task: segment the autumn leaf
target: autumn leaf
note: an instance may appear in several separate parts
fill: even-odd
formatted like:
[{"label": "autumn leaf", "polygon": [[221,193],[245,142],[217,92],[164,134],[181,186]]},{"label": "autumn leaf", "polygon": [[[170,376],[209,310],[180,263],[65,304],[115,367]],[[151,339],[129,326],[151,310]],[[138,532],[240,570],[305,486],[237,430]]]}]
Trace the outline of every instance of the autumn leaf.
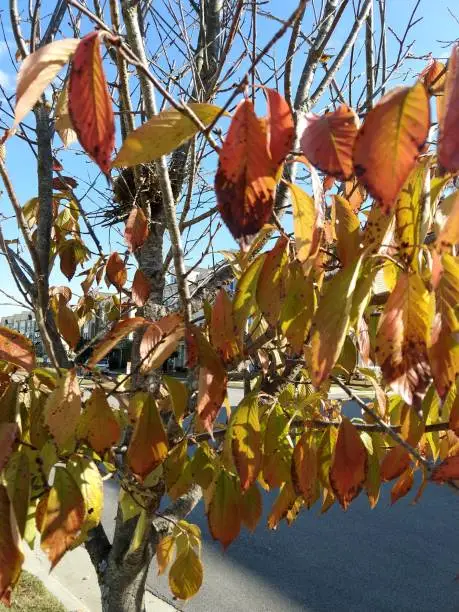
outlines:
[{"label": "autumn leaf", "polygon": [[57,100],[55,114],[55,128],[61,139],[65,147],[67,147],[78,139],[77,135],[73,127],[68,108],[68,85],[67,82],[61,91]]},{"label": "autumn leaf", "polygon": [[311,356],[312,370],[311,374],[314,386],[319,387],[324,380],[326,380],[340,355],[349,325],[352,302],[354,292],[361,267],[361,257],[355,263],[337,273],[330,281],[326,282],[324,291],[313,319],[311,329]]},{"label": "autumn leaf", "polygon": [[169,572],[169,585],[172,593],[175,597],[186,601],[195,595],[199,590],[201,586],[203,578],[203,570],[202,563],[199,557],[192,547],[187,545],[184,550],[177,554],[176,560],[172,565]]},{"label": "autumn leaf", "polygon": [[31,491],[31,473],[28,456],[22,451],[16,451],[9,459],[8,464],[4,473],[9,498],[13,506],[15,516],[20,536],[24,537],[26,529]]},{"label": "autumn leaf", "polygon": [[73,277],[75,273],[77,265],[77,259],[73,241],[65,241],[59,249],[60,265],[60,270],[66,277],[70,281]]},{"label": "autumn leaf", "polygon": [[412,487],[414,482],[414,476],[413,469],[410,465],[400,476],[391,491],[391,505],[403,497],[408,494]]},{"label": "autumn leaf", "polygon": [[341,180],[345,180],[351,177],[353,173],[352,153],[358,129],[358,119],[354,111],[346,105],[342,105],[334,111],[320,116],[310,113],[306,117],[306,125],[300,140],[301,147],[304,154],[312,164],[322,171]]},{"label": "autumn leaf", "polygon": [[209,529],[213,538],[221,543],[225,550],[239,534],[241,525],[240,504],[241,495],[238,484],[235,477],[224,469],[222,469],[217,479],[212,498],[209,505],[207,514]]},{"label": "autumn leaf", "polygon": [[163,381],[169,393],[173,410],[177,421],[180,423],[184,416],[187,409],[189,396],[189,389],[187,385],[173,376],[167,376],[163,376]]},{"label": "autumn leaf", "polygon": [[241,402],[232,416],[230,426],[232,451],[234,462],[240,478],[242,491],[247,491],[255,481],[260,470],[262,454],[261,449],[261,441],[258,400],[256,394],[248,394]]},{"label": "autumn leaf", "polygon": [[289,241],[287,236],[281,234],[273,249],[266,254],[258,281],[257,285],[256,298],[260,310],[266,319],[270,326],[276,328],[282,304],[286,294],[286,280],[288,257],[288,249]]},{"label": "autumn leaf", "polygon": [[457,314],[457,306],[459,302],[459,258],[444,253],[441,259],[441,267],[440,278],[435,292],[436,300],[436,315],[434,321],[432,336],[432,344],[428,350],[430,364],[436,388],[441,398],[445,398],[459,373],[459,348],[453,334],[459,329],[459,318]]},{"label": "autumn leaf", "polygon": [[430,116],[428,96],[422,81],[411,87],[397,88],[385,95],[367,115],[364,123],[357,136],[354,149],[354,166],[356,175],[372,196],[379,200],[384,211],[388,213],[393,207],[400,189],[414,166],[427,137],[430,125]]},{"label": "autumn leaf", "polygon": [[292,482],[297,494],[302,496],[308,510],[318,497],[318,479],[317,474],[318,470],[317,461],[317,443],[314,434],[310,432],[305,432],[300,438],[296,444],[293,452],[292,467]]},{"label": "autumn leaf", "polygon": [[[120,150],[113,163],[113,167],[133,166],[150,162],[172,152],[195,135],[199,130],[192,120],[183,113],[175,109],[168,109],[159,113],[132,132],[126,137]],[[220,108],[211,104],[189,103],[189,107],[205,126],[210,125],[220,112]]]},{"label": "autumn leaf", "polygon": [[445,460],[434,468],[431,475],[431,480],[438,483],[442,483],[451,480],[459,480],[459,455],[455,455],[445,459]]},{"label": "autumn leaf", "polygon": [[459,106],[457,101],[459,94],[459,44],[456,43],[453,47],[449,61],[444,88],[444,111],[440,120],[439,129],[438,158],[441,165],[446,170],[453,172],[459,171],[459,139],[457,127],[459,120]]},{"label": "autumn leaf", "polygon": [[285,482],[280,488],[279,494],[274,503],[268,517],[268,527],[273,530],[277,528],[280,521],[285,518],[294,505],[298,497],[295,492],[292,485],[289,482]]},{"label": "autumn leaf", "polygon": [[68,470],[63,467],[56,466],[53,485],[48,495],[41,528],[41,548],[47,555],[51,563],[51,568],[55,567],[67,550],[69,550],[80,532],[85,516],[85,506],[83,497],[75,481]]},{"label": "autumn leaf", "polygon": [[377,201],[375,201],[372,206],[364,229],[362,235],[361,241],[364,250],[373,255],[387,250],[385,246],[391,243],[395,228],[395,214],[385,214]]},{"label": "autumn leaf", "polygon": [[431,59],[419,76],[424,83],[430,95],[438,94],[443,92],[446,79],[446,68],[444,64],[436,59]]},{"label": "autumn leaf", "polygon": [[79,43],[74,55],[70,70],[68,90],[68,107],[73,127],[84,150],[97,164],[106,177],[110,174],[111,162],[111,155],[114,148],[115,131],[114,118],[111,99],[103,69],[100,51],[100,42],[105,34],[98,31],[94,31],[83,38]]},{"label": "autumn leaf", "polygon": [[126,282],[127,278],[127,272],[125,264],[123,260],[117,252],[112,252],[108,259],[106,267],[106,278],[107,284],[112,284],[120,291]]},{"label": "autumn leaf", "polygon": [[347,418],[344,418],[339,428],[338,433],[333,460],[330,470],[329,476],[331,485],[335,494],[345,511],[353,499],[359,494],[362,487],[365,482],[368,466],[368,462],[367,451],[361,439],[357,430],[354,426]]},{"label": "autumn leaf", "polygon": [[273,89],[266,88],[268,117],[267,116],[268,132],[268,145],[272,160],[276,166],[279,166],[290,152],[292,148],[295,128],[292,113],[288,104],[283,96]]},{"label": "autumn leaf", "polygon": [[91,447],[101,456],[109,449],[117,443],[121,434],[120,426],[109,405],[104,391],[100,388],[95,388],[90,397],[86,402],[84,409],[79,422],[77,434],[80,439],[86,440]]},{"label": "autumn leaf", "polygon": [[162,365],[176,349],[179,342],[183,337],[185,332],[183,322],[183,318],[177,314],[171,314],[153,323],[149,324],[145,331],[141,341],[139,350],[141,361],[141,365],[140,372],[146,373]]},{"label": "autumn leaf", "polygon": [[233,300],[233,314],[236,337],[240,339],[245,331],[247,322],[250,316],[254,314],[257,306],[256,295],[258,281],[266,256],[263,252],[247,268],[237,282],[235,293]]},{"label": "autumn leaf", "polygon": [[57,444],[61,447],[65,445],[73,434],[75,434],[81,411],[81,397],[76,368],[67,371],[65,375],[59,378],[57,387],[48,397],[46,401],[44,415],[45,423],[48,427]]},{"label": "autumn leaf", "polygon": [[71,545],[72,549],[76,548],[86,540],[91,529],[95,528],[100,522],[102,518],[104,494],[102,477],[97,466],[94,461],[82,455],[74,453],[67,462],[66,468],[76,484],[80,492],[84,502],[85,514],[79,535]]},{"label": "autumn leaf", "polygon": [[344,267],[353,262],[358,256],[361,251],[360,242],[360,223],[358,217],[353,211],[351,206],[347,200],[339,195],[335,195],[334,198],[336,222],[335,223],[335,229],[337,240],[336,246],[339,259]]},{"label": "autumn leaf", "polygon": [[41,47],[35,52],[25,58],[22,63],[17,77],[15,119],[15,125],[19,124],[34,106],[48,86],[53,80],[75,52],[80,42],[78,39],[62,39]]},{"label": "autumn leaf", "polygon": [[145,305],[150,295],[151,289],[151,282],[140,268],[136,270],[132,284],[132,298],[134,302],[139,308]]},{"label": "autumn leaf", "polygon": [[293,261],[289,267],[289,271],[286,290],[286,295],[283,301],[279,317],[279,321],[282,332],[288,340],[294,352],[300,353],[304,343],[311,324],[313,314],[316,300],[313,283],[311,279],[305,276],[303,269],[299,261]]},{"label": "autumn leaf", "polygon": [[124,233],[124,238],[130,252],[133,253],[144,244],[148,236],[148,222],[144,212],[141,208],[134,206],[131,211],[127,220]]},{"label": "autumn leaf", "polygon": [[58,329],[65,341],[71,349],[75,350],[80,340],[80,331],[76,314],[72,309],[68,307],[64,299],[60,298],[57,304],[56,320]]},{"label": "autumn leaf", "polygon": [[12,504],[9,499],[7,489],[2,483],[0,486],[0,515],[1,519],[0,538],[0,602],[9,607],[11,603],[11,593],[19,578],[24,559],[19,532]]},{"label": "autumn leaf", "polygon": [[444,207],[445,209],[448,203],[449,213],[442,226],[438,228],[436,240],[436,247],[439,252],[451,252],[453,246],[459,243],[459,191],[455,191],[442,201],[438,208]]},{"label": "autumn leaf", "polygon": [[253,532],[256,528],[261,518],[262,514],[263,499],[259,488],[256,482],[249,487],[250,488],[243,493],[240,500],[240,507],[241,521],[243,525]]},{"label": "autumn leaf", "polygon": [[168,443],[167,438],[158,409],[156,402],[150,394],[143,392],[138,392],[135,397],[142,403],[142,408],[138,419],[136,422],[126,455],[127,461],[130,469],[142,480],[154,469],[164,461],[167,456],[168,450]]},{"label": "autumn leaf", "polygon": [[35,366],[35,355],[33,350],[33,346],[30,340],[15,330],[10,329],[6,327],[0,326],[0,359],[16,365],[28,371],[32,370]]},{"label": "autumn leaf", "polygon": [[433,313],[433,300],[422,279],[415,273],[401,273],[399,277],[395,288],[389,296],[379,323],[376,341],[375,353],[377,361],[381,368],[385,381],[390,385],[394,392],[399,394],[408,405],[417,404],[423,396],[430,380],[430,368],[427,355],[427,350],[430,343],[430,335]]},{"label": "autumn leaf", "polygon": [[451,408],[449,419],[449,428],[454,432],[456,436],[459,436],[459,395],[456,395],[453,404]]},{"label": "autumn leaf", "polygon": [[158,543],[156,550],[156,558],[158,565],[158,575],[162,575],[164,573],[171,561],[173,556],[175,545],[175,539],[171,534],[162,538]]},{"label": "autumn leaf", "polygon": [[210,330],[211,341],[213,346],[220,355],[224,362],[228,362],[235,358],[239,352],[239,347],[234,328],[233,313],[232,302],[225,289],[221,288],[217,295],[212,311]]},{"label": "autumn leaf", "polygon": [[89,368],[94,368],[100,360],[104,358],[119,342],[147,322],[143,317],[132,317],[134,318],[122,319],[116,322],[112,328],[101,340],[94,348],[91,356],[87,364]]},{"label": "autumn leaf", "polygon": [[316,205],[313,198],[296,185],[289,183],[293,215],[293,221],[296,250],[296,256],[300,262],[305,262],[311,254],[314,244],[317,215]]},{"label": "autumn leaf", "polygon": [[380,474],[382,481],[389,481],[399,477],[409,466],[411,461],[410,455],[403,447],[396,445],[386,453],[381,464]]},{"label": "autumn leaf", "polygon": [[0,472],[8,461],[10,456],[13,451],[13,447],[16,440],[18,438],[19,430],[17,423],[9,422],[2,422],[0,425]]},{"label": "autumn leaf", "polygon": [[245,240],[247,236],[255,235],[270,218],[272,212],[275,183],[275,167],[269,153],[266,132],[256,115],[251,100],[245,99],[237,106],[228,132],[219,155],[219,165],[215,180],[215,186],[218,210],[234,238]]}]

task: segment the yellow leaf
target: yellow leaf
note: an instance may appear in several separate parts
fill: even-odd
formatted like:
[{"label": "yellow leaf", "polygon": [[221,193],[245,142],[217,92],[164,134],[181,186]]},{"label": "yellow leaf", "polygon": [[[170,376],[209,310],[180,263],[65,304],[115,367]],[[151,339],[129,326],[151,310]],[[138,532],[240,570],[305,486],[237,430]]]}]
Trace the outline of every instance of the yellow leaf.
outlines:
[{"label": "yellow leaf", "polygon": [[84,410],[79,423],[77,434],[80,439],[86,440],[91,447],[101,456],[119,441],[121,433],[119,424],[112,411],[105,396],[105,392],[100,388],[95,388],[90,398],[86,401]]},{"label": "yellow leaf", "polygon": [[256,393],[252,393],[245,397],[241,402],[233,414],[230,425],[232,451],[235,464],[240,478],[242,491],[245,491],[254,483],[258,475],[261,464],[261,440],[259,414],[258,398]]},{"label": "yellow leaf", "polygon": [[256,298],[259,308],[269,324],[274,328],[277,326],[279,315],[286,292],[286,276],[288,260],[288,246],[289,242],[287,236],[281,235],[273,249],[267,253],[259,276],[257,285]]},{"label": "yellow leaf", "polygon": [[171,376],[163,376],[163,381],[166,386],[170,396],[173,410],[178,423],[181,423],[188,406],[189,392],[188,387],[182,382],[176,378]]},{"label": "yellow leaf", "polygon": [[31,483],[31,478],[28,455],[21,451],[16,451],[10,458],[4,473],[9,498],[13,506],[19,532],[22,538],[25,533],[30,499]]},{"label": "yellow leaf", "polygon": [[162,538],[159,542],[156,549],[156,557],[158,565],[158,575],[163,574],[172,559],[173,554],[175,545],[174,537],[169,535]]},{"label": "yellow leaf", "polygon": [[280,521],[287,516],[288,512],[293,508],[297,499],[297,496],[291,484],[286,482],[281,486],[279,494],[274,503],[268,518],[268,525],[269,529],[276,529]]},{"label": "yellow leaf", "polygon": [[233,313],[236,336],[241,337],[245,330],[246,325],[249,318],[255,311],[257,306],[256,301],[256,292],[258,280],[266,257],[265,252],[256,258],[245,271],[242,275],[237,284],[233,301]]},{"label": "yellow leaf", "polygon": [[42,47],[24,59],[18,74],[16,93],[15,125],[19,124],[33,107],[48,86],[74,53],[80,41],[77,39],[63,39],[51,43]]},{"label": "yellow leaf", "polygon": [[241,495],[238,483],[235,477],[224,469],[222,469],[217,479],[212,498],[209,505],[207,514],[209,529],[214,539],[220,541],[225,550],[239,534],[241,525],[240,502]]},{"label": "yellow leaf", "polygon": [[68,85],[66,84],[60,93],[56,104],[55,117],[55,128],[59,135],[65,147],[67,147],[72,143],[77,141],[77,135],[73,127],[68,108]]},{"label": "yellow leaf", "polygon": [[81,410],[81,398],[79,385],[75,368],[70,370],[63,376],[59,379],[57,388],[48,396],[45,406],[45,423],[48,427],[58,446],[63,447],[76,432],[76,430]]},{"label": "yellow leaf", "polygon": [[[114,167],[132,166],[150,162],[173,151],[196,134],[199,130],[192,121],[182,113],[174,109],[168,109],[160,113],[129,134],[123,143],[122,147],[113,163]],[[207,104],[190,103],[189,107],[206,126],[212,122],[221,110],[219,107]]]},{"label": "yellow leaf", "polygon": [[310,327],[315,305],[315,294],[312,280],[305,276],[303,269],[299,261],[295,261],[290,264],[286,295],[282,305],[279,317],[280,326],[283,333],[288,340],[294,352],[301,352],[305,340]]},{"label": "yellow leaf", "polygon": [[71,547],[75,548],[86,540],[89,532],[100,523],[102,516],[104,495],[102,478],[96,464],[88,458],[82,455],[74,454],[69,459],[66,465],[67,469],[77,485],[84,501],[85,513],[84,519],[80,534]]},{"label": "yellow leaf", "polygon": [[360,244],[360,223],[358,218],[348,201],[339,195],[335,195],[334,199],[336,215],[335,229],[337,238],[337,251],[339,259],[344,267],[355,260],[361,251]]},{"label": "yellow leaf", "polygon": [[203,569],[201,561],[195,551],[189,545],[182,553],[178,555],[169,572],[169,586],[174,596],[182,600],[186,600],[194,596],[199,590],[201,586],[203,577]]},{"label": "yellow leaf", "polygon": [[302,263],[306,261],[311,253],[312,248],[317,217],[317,212],[313,198],[310,196],[299,187],[293,184],[289,184],[293,213],[293,220],[297,259]]}]

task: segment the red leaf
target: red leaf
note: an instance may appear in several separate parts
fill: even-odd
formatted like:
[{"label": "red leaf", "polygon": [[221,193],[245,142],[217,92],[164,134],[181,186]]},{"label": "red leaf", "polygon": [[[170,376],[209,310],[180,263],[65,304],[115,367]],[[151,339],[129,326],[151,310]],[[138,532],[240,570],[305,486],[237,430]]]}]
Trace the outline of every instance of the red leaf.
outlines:
[{"label": "red leaf", "polygon": [[108,176],[110,172],[111,160],[110,160],[114,146],[115,131],[114,118],[111,99],[103,69],[100,48],[101,33],[97,31],[89,34],[82,39],[75,52],[70,71],[69,82],[69,93],[68,106],[73,126],[78,136],[79,142],[87,153],[98,165],[104,174]]},{"label": "red leaf", "polygon": [[32,370],[35,366],[35,356],[32,344],[25,336],[14,330],[4,327],[0,327],[0,359],[14,364],[28,371]]},{"label": "red leaf", "polygon": [[124,235],[125,240],[130,252],[134,252],[138,248],[142,246],[148,237],[148,222],[143,210],[137,207],[133,207],[126,223]]},{"label": "red leaf", "polygon": [[430,125],[430,113],[428,97],[424,85],[419,82],[412,87],[397,88],[386,95],[379,102],[367,115],[365,121],[356,138],[354,150],[354,166],[356,175],[372,196],[379,200],[386,214],[392,209],[401,188],[414,166],[427,138]]},{"label": "red leaf", "polygon": [[142,271],[143,270],[139,269],[135,273],[132,285],[132,298],[134,302],[138,307],[142,307],[146,302],[150,294],[151,289],[151,285],[150,281]]},{"label": "red leaf", "polygon": [[244,100],[237,107],[219,157],[219,165],[215,180],[215,187],[218,208],[223,219],[233,236],[237,239],[256,234],[270,218],[273,207],[273,197],[275,185],[275,168],[268,151],[267,135],[263,125],[256,116],[251,100]]},{"label": "red leaf", "polygon": [[123,287],[126,282],[127,278],[127,273],[125,263],[117,252],[113,252],[110,256],[107,262],[106,271],[106,280],[113,285],[119,290]]},{"label": "red leaf", "polygon": [[53,157],[53,171],[60,172],[64,171],[63,170],[63,166],[62,165],[57,158]]},{"label": "red leaf", "polygon": [[439,125],[439,133],[438,156],[440,164],[447,170],[451,172],[455,172],[459,170],[459,136],[457,127],[459,123],[459,44],[456,43],[452,51],[448,66],[445,85],[444,102],[444,112]]},{"label": "red leaf", "polygon": [[451,457],[446,458],[443,462],[436,466],[432,472],[431,479],[432,481],[441,483],[450,480],[459,480],[459,454]]},{"label": "red leaf", "polygon": [[345,180],[351,177],[353,173],[352,153],[358,129],[358,120],[356,115],[350,107],[343,105],[333,112],[320,116],[309,113],[306,118],[307,124],[301,138],[301,146],[304,154],[312,164],[322,171],[341,180]]},{"label": "red leaf", "polygon": [[266,88],[268,110],[268,117],[267,119],[269,128],[268,137],[269,150],[273,161],[277,167],[280,165],[291,150],[293,145],[294,132],[295,128],[292,114],[289,106],[284,97],[275,90]]},{"label": "red leaf", "polygon": [[59,177],[54,177],[52,181],[53,189],[64,191],[70,188],[72,189],[77,187],[78,185],[77,181],[74,178],[66,176],[57,176]]}]

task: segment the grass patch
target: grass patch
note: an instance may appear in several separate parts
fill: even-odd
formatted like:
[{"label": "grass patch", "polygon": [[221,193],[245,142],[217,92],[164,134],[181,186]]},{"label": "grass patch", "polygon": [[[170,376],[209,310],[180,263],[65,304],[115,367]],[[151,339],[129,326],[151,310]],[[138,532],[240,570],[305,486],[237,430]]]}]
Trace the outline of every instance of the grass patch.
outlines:
[{"label": "grass patch", "polygon": [[21,612],[65,612],[65,607],[52,595],[47,590],[43,584],[39,579],[24,570],[12,594],[12,606],[9,608],[0,603],[0,611]]}]

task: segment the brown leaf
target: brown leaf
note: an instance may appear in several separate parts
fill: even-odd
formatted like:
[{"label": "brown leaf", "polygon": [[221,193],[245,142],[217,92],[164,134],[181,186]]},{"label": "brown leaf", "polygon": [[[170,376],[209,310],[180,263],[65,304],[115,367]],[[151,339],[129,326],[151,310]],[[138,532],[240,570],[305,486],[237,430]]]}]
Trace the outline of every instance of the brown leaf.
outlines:
[{"label": "brown leaf", "polygon": [[252,102],[246,98],[239,104],[234,113],[232,121],[219,155],[219,165],[215,180],[215,188],[219,212],[234,238],[244,240],[246,236],[255,235],[270,218],[273,207],[273,197],[275,185],[275,167],[269,153],[266,132],[262,124],[255,114]]},{"label": "brown leaf", "polygon": [[81,416],[78,426],[78,437],[87,441],[90,446],[101,456],[119,441],[121,433],[120,426],[111,409],[106,398],[105,392],[100,388],[95,388],[90,398],[86,401],[84,411]]},{"label": "brown leaf", "polygon": [[445,482],[449,480],[459,480],[459,455],[455,455],[447,458],[433,469],[431,477],[432,481],[440,483]]},{"label": "brown leaf", "polygon": [[364,123],[357,136],[354,149],[354,166],[356,175],[372,196],[379,200],[383,209],[387,213],[391,210],[402,186],[416,162],[426,140],[430,126],[429,100],[424,85],[420,81],[412,87],[397,88],[385,95],[367,115]]},{"label": "brown leaf", "polygon": [[123,260],[117,252],[112,252],[107,262],[106,269],[106,281],[108,281],[108,284],[112,284],[120,291],[126,282],[127,278],[127,272],[125,264]]},{"label": "brown leaf", "polygon": [[443,92],[446,79],[446,68],[443,63],[432,58],[419,76],[424,83],[427,89],[432,96]]},{"label": "brown leaf", "polygon": [[94,348],[92,355],[87,364],[89,368],[94,368],[100,360],[104,358],[109,352],[113,348],[123,339],[138,328],[146,323],[146,320],[142,317],[135,317],[117,321],[112,328]]},{"label": "brown leaf", "polygon": [[16,365],[28,371],[32,370],[35,366],[35,355],[33,350],[33,346],[30,340],[15,330],[0,326],[0,359]]},{"label": "brown leaf", "polygon": [[19,428],[17,423],[0,423],[0,472],[6,464],[9,458],[12,453],[14,444],[18,436],[19,432]]},{"label": "brown leaf", "polygon": [[286,235],[280,236],[273,249],[267,253],[258,280],[256,296],[257,302],[260,309],[269,324],[275,328],[277,325],[282,304],[286,294],[287,267],[288,261],[288,249],[289,241]]},{"label": "brown leaf", "polygon": [[148,299],[151,291],[151,283],[147,276],[143,273],[141,269],[137,269],[132,284],[132,298],[136,306],[140,307],[144,306]]},{"label": "brown leaf", "polygon": [[300,144],[304,154],[312,164],[322,171],[341,180],[345,180],[351,177],[353,173],[352,153],[358,129],[358,119],[354,111],[346,105],[342,105],[334,111],[320,116],[310,113],[306,117],[306,126],[301,137]]},{"label": "brown leaf", "polygon": [[180,340],[183,338],[185,332],[182,315],[172,314],[165,317],[153,323],[150,323],[146,329],[141,341],[139,350],[142,363],[140,371],[145,373],[161,366],[170,356],[175,351]]},{"label": "brown leaf", "polygon": [[111,157],[114,147],[115,132],[114,117],[111,99],[103,69],[100,51],[100,41],[104,34],[99,31],[90,33],[80,41],[75,53],[70,70],[68,92],[68,107],[72,122],[80,143],[89,156],[97,163],[103,173],[108,176],[110,172],[111,162]]},{"label": "brown leaf", "polygon": [[444,99],[444,113],[440,120],[439,129],[438,156],[439,161],[443,168],[451,172],[457,172],[459,169],[459,139],[457,127],[459,120],[459,107],[458,103],[459,89],[459,45],[457,42],[453,47],[449,61],[446,75]]},{"label": "brown leaf", "polygon": [[142,209],[135,206],[132,209],[127,220],[125,228],[124,237],[129,250],[131,253],[135,251],[144,244],[148,236],[148,222],[144,212]]},{"label": "brown leaf", "polygon": [[62,273],[66,276],[69,281],[72,279],[75,273],[77,265],[76,253],[75,252],[74,245],[72,241],[66,241],[59,250],[60,264],[60,269]]},{"label": "brown leaf", "polygon": [[81,397],[76,368],[67,371],[65,375],[59,378],[57,387],[48,397],[46,401],[44,416],[45,422],[58,445],[62,447],[68,442],[71,436],[75,434],[81,411]]},{"label": "brown leaf", "polygon": [[345,511],[352,500],[359,494],[362,487],[365,482],[368,466],[367,452],[357,430],[347,418],[344,417],[339,429],[333,460],[330,471],[330,483],[337,498]]},{"label": "brown leaf", "polygon": [[69,550],[77,537],[83,524],[85,516],[85,506],[83,497],[76,483],[68,470],[63,467],[57,466],[55,470],[53,485],[49,493],[44,511],[41,533],[41,547],[51,562],[51,568],[55,567],[67,550]]},{"label": "brown leaf", "polygon": [[168,450],[168,441],[156,403],[151,394],[143,392],[138,392],[135,396],[142,405],[142,410],[136,422],[126,455],[127,461],[130,469],[142,480],[154,469],[164,461],[167,456]]},{"label": "brown leaf", "polygon": [[11,592],[18,580],[20,575],[24,557],[22,550],[20,536],[13,508],[8,496],[7,489],[2,483],[0,486],[0,602],[9,607],[11,603]]},{"label": "brown leaf", "polygon": [[240,510],[241,496],[238,484],[235,477],[224,469],[222,469],[217,479],[212,498],[209,505],[207,514],[209,529],[214,539],[219,541],[225,550],[239,534],[241,525],[241,515]]},{"label": "brown leaf", "polygon": [[80,331],[78,323],[78,319],[74,311],[65,304],[65,299],[62,298],[58,300],[57,311],[57,326],[60,333],[71,349],[76,349],[77,346],[80,339]]}]

